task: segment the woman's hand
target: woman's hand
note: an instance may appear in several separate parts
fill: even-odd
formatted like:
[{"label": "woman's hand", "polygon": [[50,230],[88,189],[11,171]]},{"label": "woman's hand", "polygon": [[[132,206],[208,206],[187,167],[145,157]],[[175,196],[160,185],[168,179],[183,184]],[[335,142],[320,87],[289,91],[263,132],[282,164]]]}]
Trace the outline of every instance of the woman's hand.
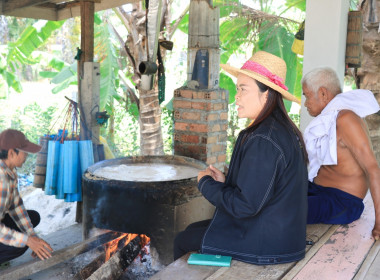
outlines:
[{"label": "woman's hand", "polygon": [[218,169],[211,165],[210,164],[209,168],[212,172],[212,173],[211,177],[212,176],[214,180],[224,183],[225,181],[225,175]]},{"label": "woman's hand", "polygon": [[204,170],[202,171],[199,171],[198,176],[198,182],[205,176],[212,176],[212,172],[209,167]]},{"label": "woman's hand", "polygon": [[218,181],[224,183],[225,181],[225,177],[223,173],[219,170],[211,165],[209,167],[204,170],[199,172],[198,175],[198,182],[200,181],[202,177],[207,176],[207,175],[212,177],[215,181]]},{"label": "woman's hand", "polygon": [[51,257],[51,253],[53,250],[49,244],[45,241],[35,236],[29,236],[26,245],[33,251],[32,255],[33,257],[37,256],[38,257],[42,260],[47,259]]}]

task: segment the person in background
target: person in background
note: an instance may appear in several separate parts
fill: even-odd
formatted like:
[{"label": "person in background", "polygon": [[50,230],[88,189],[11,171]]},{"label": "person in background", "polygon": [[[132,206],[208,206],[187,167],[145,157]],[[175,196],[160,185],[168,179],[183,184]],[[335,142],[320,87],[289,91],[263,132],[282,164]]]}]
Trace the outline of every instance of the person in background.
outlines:
[{"label": "person in background", "polygon": [[301,133],[289,117],[284,105],[283,98],[299,103],[301,102],[286,90],[285,81],[287,67],[282,59],[266,52],[258,51],[240,69],[227,65],[220,65],[223,69],[237,78],[237,92],[235,97],[239,118],[247,118],[252,120],[251,124],[239,133],[231,159],[227,176],[212,166],[198,173],[198,188],[205,198],[217,208],[212,220],[202,221],[189,225],[185,231],[179,233],[174,242],[174,260],[191,251],[200,251],[207,254],[226,255],[241,261],[262,265],[283,263],[296,261],[304,257],[306,244],[307,186],[307,156]]},{"label": "person in background", "polygon": [[36,153],[41,150],[41,146],[31,143],[22,132],[12,129],[8,129],[0,132],[0,264],[20,256],[29,248],[33,251],[31,256],[38,257],[42,260],[49,258],[53,250],[49,244],[37,236],[33,228],[39,224],[40,217],[37,211],[26,211],[24,205],[17,188],[17,177],[16,168],[23,165],[27,157],[28,153]]},{"label": "person in background", "polygon": [[380,235],[380,169],[374,154],[366,125],[362,118],[379,111],[380,107],[372,92],[365,90],[353,90],[342,93],[340,82],[337,75],[333,69],[326,67],[321,67],[313,70],[306,74],[301,81],[305,100],[305,106],[311,116],[315,117],[306,128],[304,134],[309,160],[308,223],[345,224],[351,223],[360,217],[364,208],[363,200],[369,188],[370,189],[375,208],[376,221],[371,235],[377,240]]}]

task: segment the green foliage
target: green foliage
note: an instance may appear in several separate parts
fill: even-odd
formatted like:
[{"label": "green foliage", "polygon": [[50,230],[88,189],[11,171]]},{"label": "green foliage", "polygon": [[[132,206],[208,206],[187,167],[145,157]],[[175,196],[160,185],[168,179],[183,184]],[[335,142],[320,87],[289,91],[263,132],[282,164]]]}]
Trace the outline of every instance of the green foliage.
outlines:
[{"label": "green foliage", "polygon": [[233,18],[222,23],[220,27],[220,38],[222,51],[220,60],[222,64],[226,63],[232,54],[239,50],[242,45],[247,42],[247,37],[249,33],[249,29],[250,27],[246,18]]},{"label": "green foliage", "polygon": [[[189,18],[189,14],[186,14],[181,20],[178,26],[178,29],[182,31],[184,33],[188,34],[188,28]],[[173,21],[172,26],[174,23]]]},{"label": "green foliage", "polygon": [[[285,27],[268,23],[263,23],[263,31],[259,35],[259,40],[257,46],[257,50],[262,50],[273,54],[277,56],[282,58],[286,63],[287,67],[286,84],[289,92],[294,93],[297,85],[298,77],[300,74],[302,77],[302,68],[300,73],[297,69],[297,65],[299,64],[297,55],[291,51],[291,47],[294,40],[294,34],[287,31]],[[285,105],[288,111],[290,110],[291,102],[286,100]],[[300,99],[301,92],[295,93]]]},{"label": "green foliage", "polygon": [[[56,111],[56,107],[51,106],[44,110],[35,102],[24,107],[25,108],[20,108],[14,111],[14,114],[7,116],[0,116],[0,129],[1,131],[9,127],[23,131],[27,138],[31,141],[35,143],[39,143],[39,138],[44,135],[49,133],[49,129],[52,125],[54,115]],[[19,169],[19,173],[27,174],[34,172],[36,156],[34,153],[28,156],[27,160],[21,169]]]},{"label": "green foliage", "polygon": [[294,8],[298,9],[302,11],[306,11],[306,0],[286,0],[286,1],[285,5],[289,8]]},{"label": "green foliage", "polygon": [[[118,93],[119,83],[118,72],[120,68],[118,58],[118,46],[115,45],[113,38],[115,36],[112,28],[106,19],[101,20],[101,14],[97,13],[96,12],[94,30],[94,37],[95,41],[94,46],[94,52],[98,62],[100,63],[100,110],[108,109],[106,110],[112,113],[112,106],[109,105],[113,97],[118,101],[122,101]],[[49,63],[49,67],[58,71],[44,71],[40,72],[40,76],[47,78],[52,78],[51,82],[58,85],[52,90],[53,93],[57,93],[67,88],[71,85],[77,85],[77,61],[70,65],[68,65],[62,61],[54,57]]]},{"label": "green foliage", "polygon": [[236,91],[236,87],[234,81],[228,76],[222,72],[220,74],[220,84],[224,85],[223,88],[229,91],[229,102],[230,104],[234,102],[235,100]]},{"label": "green foliage", "polygon": [[114,136],[114,143],[110,143],[110,147],[116,157],[122,157],[129,156],[138,155],[140,151],[139,144],[140,143],[139,138],[139,127],[138,120],[121,106],[121,104],[116,103],[114,107],[114,113],[115,125],[114,130],[118,132]]},{"label": "green foliage", "polygon": [[15,64],[33,64],[39,61],[31,59],[31,55],[33,51],[37,49],[45,43],[52,33],[63,25],[64,21],[50,21],[40,20],[32,26],[28,26],[22,33],[19,39],[14,43],[9,43],[9,51],[7,59],[7,63],[9,64],[13,71],[15,71]]},{"label": "green foliage", "polygon": [[40,57],[32,58],[31,54],[40,47],[48,40],[52,33],[63,25],[64,21],[50,21],[40,20],[32,25],[28,25],[23,31],[16,42],[9,42],[7,48],[1,50],[0,57],[1,55],[0,64],[0,76],[1,74],[7,83],[8,87],[12,88],[17,92],[21,92],[22,88],[21,84],[16,74],[17,70],[25,65],[29,65],[37,63],[40,61]]},{"label": "green foliage", "polygon": [[166,154],[173,154],[173,150],[174,141],[173,143],[174,127],[174,115],[173,111],[168,109],[165,107],[162,108],[161,120],[163,136],[164,152]]},{"label": "green foliage", "polygon": [[112,28],[105,20],[98,25],[96,25],[95,40],[95,47],[94,52],[97,54],[100,65],[100,72],[101,76],[100,85],[100,106],[101,110],[106,107],[106,104],[110,102],[110,99],[114,98],[118,100],[119,94],[118,96],[117,90],[119,87],[119,82],[118,73],[119,69],[118,56],[118,50],[115,44],[112,39],[114,35]]}]

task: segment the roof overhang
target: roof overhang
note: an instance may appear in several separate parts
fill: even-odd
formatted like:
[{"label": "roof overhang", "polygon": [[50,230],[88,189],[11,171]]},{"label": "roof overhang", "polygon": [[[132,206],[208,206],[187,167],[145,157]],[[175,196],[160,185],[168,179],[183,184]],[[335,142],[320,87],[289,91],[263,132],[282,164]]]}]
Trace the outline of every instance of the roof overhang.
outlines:
[{"label": "roof overhang", "polygon": [[[5,15],[17,17],[41,19],[56,21],[67,19],[73,17],[80,16],[80,4],[81,0],[0,0],[0,15]],[[139,2],[139,0],[85,0],[88,2],[95,2],[95,12],[117,7],[130,3]]]}]

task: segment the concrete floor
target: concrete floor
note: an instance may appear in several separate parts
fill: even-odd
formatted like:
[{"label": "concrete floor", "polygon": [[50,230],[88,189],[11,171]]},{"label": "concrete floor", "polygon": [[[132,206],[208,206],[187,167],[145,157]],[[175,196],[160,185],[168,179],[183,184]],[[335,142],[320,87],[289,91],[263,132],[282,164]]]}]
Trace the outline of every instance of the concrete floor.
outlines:
[{"label": "concrete floor", "polygon": [[[41,236],[44,240],[48,242],[55,251],[68,247],[74,244],[82,242],[82,224],[75,224],[73,225],[53,233],[49,234],[45,236]],[[75,268],[75,261],[69,259],[68,261],[61,263],[43,271],[20,279],[25,280],[61,280],[72,279],[72,276],[76,273]],[[26,263],[33,260],[30,248],[20,257],[15,259],[10,262],[10,267],[15,267]]]}]

